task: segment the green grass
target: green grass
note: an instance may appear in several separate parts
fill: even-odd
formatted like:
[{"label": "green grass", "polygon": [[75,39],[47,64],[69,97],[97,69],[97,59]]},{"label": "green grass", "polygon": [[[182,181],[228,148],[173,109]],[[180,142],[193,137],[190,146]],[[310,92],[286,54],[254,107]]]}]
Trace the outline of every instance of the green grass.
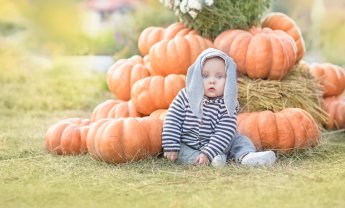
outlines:
[{"label": "green grass", "polygon": [[112,96],[106,91],[104,74],[100,74],[68,68],[67,66],[57,65],[48,70],[34,70],[17,78],[1,80],[0,103],[0,207],[345,207],[345,132],[324,135],[319,145],[313,149],[295,153],[290,156],[279,156],[277,166],[270,168],[247,168],[231,163],[225,169],[216,169],[209,167],[188,167],[174,165],[160,158],[154,158],[129,164],[112,165],[93,160],[89,155],[69,156],[58,156],[47,153],[44,148],[44,135],[48,127],[59,120],[70,117],[79,117],[88,118],[96,105]]}]

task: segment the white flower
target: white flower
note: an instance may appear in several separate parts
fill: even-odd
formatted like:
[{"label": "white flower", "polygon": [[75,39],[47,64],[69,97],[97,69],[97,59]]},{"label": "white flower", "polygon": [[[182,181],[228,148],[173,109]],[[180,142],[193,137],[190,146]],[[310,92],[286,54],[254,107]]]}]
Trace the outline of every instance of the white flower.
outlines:
[{"label": "white flower", "polygon": [[215,0],[205,0],[205,4],[208,6],[209,6],[213,5],[214,1]]},{"label": "white flower", "polygon": [[188,6],[189,10],[191,9],[200,10],[202,9],[202,5],[199,0],[189,0],[188,2]]},{"label": "white flower", "polygon": [[186,0],[182,0],[181,4],[180,5],[180,10],[182,13],[186,13],[187,11],[187,7],[188,1]]},{"label": "white flower", "polygon": [[190,16],[191,16],[194,20],[198,14],[198,13],[194,11],[190,11],[188,12]]},{"label": "white flower", "polygon": [[174,0],[164,0],[164,6],[170,9],[172,9],[174,5],[173,6],[174,1],[173,3]]},{"label": "white flower", "polygon": [[174,2],[174,6],[175,8],[179,6],[181,2],[180,0],[175,0]]}]

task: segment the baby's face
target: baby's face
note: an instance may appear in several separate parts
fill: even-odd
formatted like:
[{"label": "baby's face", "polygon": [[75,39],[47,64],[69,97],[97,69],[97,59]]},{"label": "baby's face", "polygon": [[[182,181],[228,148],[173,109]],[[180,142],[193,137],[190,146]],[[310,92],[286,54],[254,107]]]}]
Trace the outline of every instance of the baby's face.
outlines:
[{"label": "baby's face", "polygon": [[208,97],[213,98],[221,96],[223,96],[226,79],[225,64],[224,60],[220,58],[210,58],[205,61],[203,66],[202,73],[203,82],[204,90],[204,94]]}]

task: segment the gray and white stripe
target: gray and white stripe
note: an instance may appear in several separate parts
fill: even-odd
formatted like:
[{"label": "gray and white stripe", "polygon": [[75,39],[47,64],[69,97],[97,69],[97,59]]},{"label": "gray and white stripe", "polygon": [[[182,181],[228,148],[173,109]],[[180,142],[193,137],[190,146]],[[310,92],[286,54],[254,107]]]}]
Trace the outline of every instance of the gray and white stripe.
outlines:
[{"label": "gray and white stripe", "polygon": [[165,152],[180,151],[180,143],[183,143],[192,148],[197,149],[206,154],[211,161],[217,154],[222,154],[229,145],[236,132],[236,121],[237,123],[236,112],[231,118],[229,115],[225,106],[223,98],[210,99],[206,97],[203,98],[202,119],[198,119],[192,112],[188,101],[185,89],[182,89],[174,99],[170,106],[164,122],[162,137],[162,144]]}]

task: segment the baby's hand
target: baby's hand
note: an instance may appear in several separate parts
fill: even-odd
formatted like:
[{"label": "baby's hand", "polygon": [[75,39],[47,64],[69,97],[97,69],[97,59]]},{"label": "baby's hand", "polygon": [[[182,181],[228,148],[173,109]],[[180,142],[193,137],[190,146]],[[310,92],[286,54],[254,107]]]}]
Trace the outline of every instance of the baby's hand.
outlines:
[{"label": "baby's hand", "polygon": [[175,162],[177,158],[178,154],[178,152],[164,152],[164,157],[170,161],[173,162]]},{"label": "baby's hand", "polygon": [[203,154],[205,153],[200,153],[196,159],[195,163],[201,165],[209,165],[210,162],[207,156],[208,155]]}]

